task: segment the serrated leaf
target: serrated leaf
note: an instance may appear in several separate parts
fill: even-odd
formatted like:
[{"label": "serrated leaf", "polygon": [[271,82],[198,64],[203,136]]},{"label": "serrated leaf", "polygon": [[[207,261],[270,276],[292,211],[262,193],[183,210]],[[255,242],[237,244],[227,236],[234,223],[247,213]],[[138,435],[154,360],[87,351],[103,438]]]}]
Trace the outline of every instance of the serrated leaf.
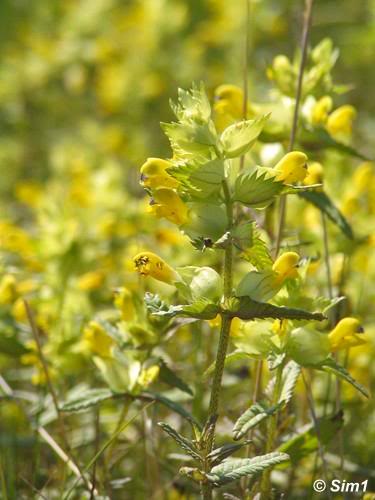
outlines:
[{"label": "serrated leaf", "polygon": [[160,316],[171,318],[175,316],[181,316],[207,320],[215,318],[220,311],[220,307],[216,304],[209,301],[205,299],[199,299],[191,304],[183,305],[177,305],[175,306],[171,305],[167,311],[163,310],[159,311],[154,310],[153,314]]},{"label": "serrated leaf", "polygon": [[200,428],[201,428],[201,424],[180,404],[165,396],[159,393],[152,391],[148,391],[141,392],[141,397],[144,399],[149,399],[154,400],[162,404],[183,417],[188,421],[193,424]]},{"label": "serrated leaf", "polygon": [[96,389],[90,389],[84,392],[79,395],[67,400],[60,406],[60,410],[66,412],[75,412],[82,411],[94,406],[103,401],[110,399],[114,397],[118,397],[118,394],[113,393],[110,389],[102,388],[98,388]]},{"label": "serrated leaf", "polygon": [[163,382],[173,387],[175,387],[188,394],[193,396],[194,394],[191,388],[172,370],[167,365],[164,360],[161,360],[160,364],[159,379]]},{"label": "serrated leaf", "polygon": [[284,453],[275,452],[259,456],[253,458],[235,459],[228,459],[217,466],[213,467],[207,475],[207,479],[215,486],[220,486],[237,480],[245,476],[252,476],[283,462],[288,460],[289,456]]},{"label": "serrated leaf", "polygon": [[305,430],[287,441],[278,448],[279,451],[286,453],[290,456],[290,460],[292,464],[297,464],[302,459],[319,448],[319,441],[323,445],[327,444],[336,436],[338,431],[343,425],[343,417],[341,412],[333,416],[317,418],[319,433],[319,439],[316,434],[316,430],[314,424],[305,425]]},{"label": "serrated leaf", "polygon": [[280,396],[279,400],[279,404],[287,405],[292,398],[294,393],[295,388],[299,377],[301,373],[301,368],[298,364],[293,361],[291,361],[284,366],[282,377],[282,387]]},{"label": "serrated leaf", "polygon": [[267,246],[266,242],[262,239],[260,235],[259,230],[255,229],[253,235],[252,246],[241,255],[254,266],[257,270],[272,269],[273,261]]},{"label": "serrated leaf", "polygon": [[215,242],[223,236],[227,230],[228,222],[226,210],[223,204],[218,205],[205,203],[188,203],[191,215],[189,222],[179,228],[192,240],[196,240],[197,238],[201,238]]},{"label": "serrated leaf", "polygon": [[230,308],[225,310],[225,313],[230,317],[238,317],[243,320],[264,319],[272,318],[277,319],[309,320],[321,321],[327,318],[320,313],[315,312],[313,313],[299,309],[282,306],[277,306],[267,303],[254,301],[249,297],[239,297],[241,298],[232,299],[229,304]]},{"label": "serrated leaf", "polygon": [[319,366],[325,371],[334,374],[338,377],[344,380],[350,384],[356,389],[363,395],[367,398],[369,398],[369,395],[366,389],[353,378],[350,374],[343,366],[336,362],[333,358],[329,357]]},{"label": "serrated leaf", "polygon": [[278,284],[275,279],[276,275],[270,270],[266,270],[264,271],[252,271],[246,274],[237,286],[235,295],[239,297],[247,296],[257,301],[269,301],[280,289],[283,284]]},{"label": "serrated leaf", "polygon": [[221,135],[220,140],[223,148],[224,154],[226,158],[233,158],[238,157],[248,152],[255,143],[264,126],[270,115],[269,113],[253,120],[246,120],[235,123],[226,128]]},{"label": "serrated leaf", "polygon": [[299,193],[299,196],[311,203],[323,212],[331,221],[335,223],[348,238],[352,239],[354,238],[352,229],[344,216],[340,211],[334,204],[330,198],[323,192],[319,191],[308,191]]},{"label": "serrated leaf", "polygon": [[191,196],[201,198],[206,198],[217,192],[221,189],[224,176],[224,164],[222,160],[216,159],[203,164],[197,164],[187,163],[174,166],[168,169],[168,173],[179,181],[183,190],[189,193]]},{"label": "serrated leaf", "polygon": [[254,404],[239,417],[234,426],[232,431],[234,440],[239,440],[251,429],[270,416],[276,413],[279,408],[279,404],[271,407],[267,407],[264,403],[259,402]]},{"label": "serrated leaf", "polygon": [[270,177],[267,178],[267,174],[256,171],[251,173],[245,173],[241,175],[236,179],[234,191],[234,200],[253,208],[265,208],[274,200],[275,196],[281,193],[284,188],[284,184],[275,180],[274,178]]},{"label": "serrated leaf", "polygon": [[200,461],[201,457],[195,448],[193,443],[189,440],[180,434],[173,428],[167,423],[159,422],[158,424],[169,436],[173,438],[180,447],[193,458]]},{"label": "serrated leaf", "polygon": [[248,440],[241,443],[229,443],[215,449],[209,453],[207,457],[210,459],[212,467],[213,466],[217,465],[230,456],[238,450],[247,445],[252,441]]}]

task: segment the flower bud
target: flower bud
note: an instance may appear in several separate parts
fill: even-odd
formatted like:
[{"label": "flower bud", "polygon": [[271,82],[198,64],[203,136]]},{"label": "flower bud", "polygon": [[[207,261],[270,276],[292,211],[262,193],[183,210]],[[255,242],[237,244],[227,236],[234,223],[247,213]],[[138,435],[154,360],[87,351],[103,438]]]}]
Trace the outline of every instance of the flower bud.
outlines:
[{"label": "flower bud", "polygon": [[286,252],[277,258],[273,265],[272,270],[276,273],[277,277],[276,280],[280,283],[284,281],[289,278],[294,278],[298,277],[298,265],[300,260],[300,256],[295,252]]},{"label": "flower bud", "polygon": [[325,124],[328,118],[328,114],[332,109],[333,104],[331,96],[324,96],[317,101],[313,107],[312,111],[311,120],[313,125]]},{"label": "flower bud", "polygon": [[303,184],[306,185],[320,184],[323,182],[324,172],[323,167],[320,163],[316,162],[314,162],[308,165],[307,174],[303,181]]},{"label": "flower bud", "polygon": [[351,136],[352,132],[352,127],[353,121],[356,116],[356,111],[354,107],[350,105],[345,105],[338,108],[329,115],[326,125],[326,128],[330,135],[338,138]]},{"label": "flower bud", "polygon": [[144,187],[151,188],[167,187],[168,188],[175,188],[178,186],[179,182],[170,175],[166,170],[171,167],[172,163],[168,161],[162,159],[156,158],[148,158],[146,162],[142,166],[140,170],[141,174],[141,183]]},{"label": "flower bud", "polygon": [[203,267],[198,269],[190,284],[190,288],[194,299],[205,298],[212,300],[217,300],[221,297],[222,293],[222,281],[220,275],[213,269],[209,267]]},{"label": "flower bud", "polygon": [[356,346],[366,343],[367,342],[358,335],[363,334],[364,330],[359,321],[356,318],[348,317],[342,319],[328,335],[331,350],[334,352],[338,350]]}]

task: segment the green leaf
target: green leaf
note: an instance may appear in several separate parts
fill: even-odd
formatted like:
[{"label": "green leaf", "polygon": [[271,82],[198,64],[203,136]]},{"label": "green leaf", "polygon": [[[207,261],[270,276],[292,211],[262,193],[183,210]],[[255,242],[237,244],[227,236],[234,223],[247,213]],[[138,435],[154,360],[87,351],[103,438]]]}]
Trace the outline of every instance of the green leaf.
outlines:
[{"label": "green leaf", "polygon": [[303,198],[311,203],[319,209],[330,218],[331,221],[335,223],[348,238],[352,239],[354,238],[352,229],[346,219],[337,207],[333,203],[331,199],[324,192],[318,191],[308,191],[299,193],[299,196]]},{"label": "green leaf", "polygon": [[234,440],[239,440],[251,429],[270,416],[276,413],[279,408],[279,404],[268,408],[263,402],[258,402],[253,405],[240,416],[236,422],[233,428],[233,436]]},{"label": "green leaf", "polygon": [[237,480],[245,476],[251,476],[259,474],[263,471],[288,460],[289,456],[284,453],[275,452],[259,456],[253,458],[235,459],[228,459],[219,465],[212,468],[210,472],[206,476],[209,481],[215,486],[220,486]]},{"label": "green leaf", "polygon": [[252,246],[253,242],[253,231],[254,225],[253,221],[247,221],[237,225],[232,231],[232,242],[236,248],[242,251],[246,251]]},{"label": "green leaf", "polygon": [[270,113],[253,120],[246,120],[232,124],[225,129],[221,135],[220,139],[224,152],[224,156],[227,158],[233,158],[238,157],[248,152],[255,143],[264,126],[270,115]]},{"label": "green leaf", "polygon": [[191,304],[183,305],[177,305],[175,306],[171,305],[167,311],[163,310],[158,311],[154,310],[153,314],[166,317],[171,318],[175,316],[181,316],[207,320],[215,318],[220,311],[220,307],[216,304],[202,298],[196,301]]},{"label": "green leaf", "polygon": [[317,419],[319,434],[319,439],[316,434],[316,430],[314,424],[310,424],[304,428],[305,430],[287,441],[278,448],[278,451],[286,453],[290,456],[290,460],[293,465],[295,465],[302,459],[311,453],[315,452],[319,447],[319,440],[322,445],[326,445],[336,436],[338,431],[343,425],[343,420],[342,411],[334,416],[324,417]]},{"label": "green leaf", "polygon": [[183,164],[179,164],[168,169],[168,172],[176,179],[180,182],[182,189],[194,197],[201,198],[206,198],[219,191],[220,191],[224,177],[224,164],[222,160],[215,159],[206,163],[197,165],[192,163],[187,162]]},{"label": "green leaf", "polygon": [[291,361],[284,366],[282,377],[282,387],[280,396],[279,400],[279,404],[287,405],[292,398],[294,393],[295,388],[299,377],[301,373],[301,368],[298,364],[293,361]]},{"label": "green leaf", "polygon": [[229,302],[230,308],[223,311],[230,317],[238,317],[243,320],[264,319],[271,318],[280,319],[305,320],[314,320],[321,321],[327,318],[320,313],[313,313],[299,309],[292,308],[281,306],[277,306],[267,303],[254,301],[249,297],[242,297],[240,298],[233,299]]},{"label": "green leaf", "polygon": [[191,216],[190,222],[182,226],[181,225],[181,230],[188,235],[191,240],[202,238],[205,240],[209,240],[213,243],[222,237],[227,230],[228,222],[226,210],[223,204],[219,205],[204,203],[187,203],[190,210]]},{"label": "green leaf", "polygon": [[75,412],[82,411],[94,406],[103,401],[110,399],[114,397],[118,397],[120,395],[113,393],[110,389],[104,388],[98,388],[96,389],[90,389],[65,401],[60,407],[60,410],[66,412]]},{"label": "green leaf", "polygon": [[279,291],[282,285],[277,283],[275,279],[276,274],[269,270],[264,271],[252,271],[246,274],[237,286],[235,295],[239,297],[247,296],[256,301],[268,301]]},{"label": "green leaf", "polygon": [[193,458],[197,460],[201,461],[201,457],[195,448],[194,444],[189,440],[180,434],[173,428],[166,423],[160,422],[158,424],[168,435],[172,437],[181,448]]},{"label": "green leaf", "polygon": [[168,367],[164,360],[160,359],[160,366],[159,379],[163,382],[173,387],[175,387],[188,394],[193,396],[194,394],[191,388],[172,370]]},{"label": "green leaf", "polygon": [[275,180],[272,178],[267,178],[267,173],[259,173],[259,171],[254,171],[256,172],[242,174],[236,179],[234,191],[234,200],[242,203],[253,208],[265,208],[273,201],[276,195],[280,194],[284,188],[284,184]]},{"label": "green leaf", "polygon": [[238,450],[247,445],[252,441],[248,440],[241,443],[229,443],[215,449],[208,454],[208,458],[210,459],[212,467],[213,466],[217,465],[230,456]]},{"label": "green leaf", "polygon": [[330,136],[327,131],[322,128],[311,131],[306,131],[305,129],[301,135],[301,142],[304,147],[308,150],[333,149],[344,154],[358,158],[364,161],[370,161],[372,160],[356,149],[351,146],[337,141]]},{"label": "green leaf", "polygon": [[162,404],[181,416],[191,423],[195,424],[199,428],[201,428],[201,424],[181,405],[175,401],[159,393],[147,390],[141,393],[141,399],[149,399],[154,400]]},{"label": "green leaf", "polygon": [[25,347],[17,338],[16,335],[7,335],[1,332],[0,337],[0,352],[8,356],[19,357],[31,351]]},{"label": "green leaf", "polygon": [[354,379],[346,369],[335,361],[332,357],[329,357],[320,365],[323,370],[327,372],[335,374],[338,377],[344,380],[350,384],[355,388],[363,395],[367,398],[369,398],[369,395],[366,389]]},{"label": "green leaf", "polygon": [[272,269],[273,261],[268,249],[266,242],[261,238],[259,230],[255,228],[253,235],[252,246],[241,255],[254,266],[257,270]]}]

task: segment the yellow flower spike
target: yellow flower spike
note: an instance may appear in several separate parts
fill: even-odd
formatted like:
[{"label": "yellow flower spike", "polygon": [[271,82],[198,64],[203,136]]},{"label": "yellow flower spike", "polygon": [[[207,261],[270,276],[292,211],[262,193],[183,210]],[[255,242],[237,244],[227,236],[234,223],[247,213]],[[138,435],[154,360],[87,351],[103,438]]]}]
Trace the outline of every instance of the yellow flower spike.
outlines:
[{"label": "yellow flower spike", "polygon": [[142,276],[150,276],[159,281],[164,282],[168,284],[172,284],[177,281],[181,281],[181,276],[162,259],[157,255],[151,252],[141,252],[134,257],[133,260],[135,266],[135,270]]},{"label": "yellow flower spike", "polygon": [[122,319],[125,321],[130,321],[134,318],[135,314],[135,310],[132,293],[125,287],[120,287],[114,291],[114,304],[116,308],[120,311]]},{"label": "yellow flower spike", "polygon": [[347,137],[351,135],[352,131],[352,125],[357,113],[354,107],[350,105],[345,105],[338,108],[330,114],[327,120],[326,128],[330,135],[334,137]]},{"label": "yellow flower spike", "polygon": [[153,191],[152,195],[153,195],[152,201],[150,205],[150,211],[160,218],[165,218],[171,222],[179,226],[185,224],[188,220],[188,208],[175,191],[169,188],[160,188]]},{"label": "yellow flower spike", "polygon": [[276,175],[276,180],[277,180],[286,184],[292,184],[298,182],[303,181],[307,174],[307,155],[302,152],[297,151],[293,151],[286,154],[277,164],[274,168]]},{"label": "yellow flower spike", "polygon": [[324,174],[324,170],[322,165],[318,162],[314,162],[308,165],[307,174],[303,181],[303,184],[306,185],[320,184],[323,182]]},{"label": "yellow flower spike", "polygon": [[272,269],[277,275],[276,282],[280,283],[290,278],[294,278],[298,277],[298,264],[300,260],[300,256],[295,252],[286,252],[277,258],[273,265]]},{"label": "yellow flower spike", "polygon": [[241,119],[243,116],[243,91],[240,87],[230,84],[223,84],[216,88],[214,95],[216,103],[215,102],[214,108],[215,112],[221,114],[226,113],[231,114],[233,118],[237,119]]},{"label": "yellow flower spike", "polygon": [[311,119],[313,125],[325,124],[328,118],[328,113],[332,110],[333,104],[332,98],[329,96],[324,96],[316,102],[312,110],[312,114]]},{"label": "yellow flower spike", "polygon": [[100,355],[102,357],[111,357],[111,349],[114,344],[114,340],[109,336],[101,325],[95,321],[90,321],[84,329],[83,336],[83,343],[86,348],[93,353]]},{"label": "yellow flower spike", "polygon": [[341,320],[329,334],[328,337],[330,344],[331,350],[334,352],[338,350],[356,346],[366,343],[366,340],[362,339],[359,335],[364,333],[364,330],[360,323],[358,319],[351,317],[346,317]]},{"label": "yellow flower spike", "polygon": [[170,175],[168,174],[167,169],[172,166],[171,162],[162,159],[156,158],[148,158],[146,162],[142,166],[140,170],[141,174],[141,184],[145,187],[153,189],[162,187],[171,188],[176,188],[180,183]]}]

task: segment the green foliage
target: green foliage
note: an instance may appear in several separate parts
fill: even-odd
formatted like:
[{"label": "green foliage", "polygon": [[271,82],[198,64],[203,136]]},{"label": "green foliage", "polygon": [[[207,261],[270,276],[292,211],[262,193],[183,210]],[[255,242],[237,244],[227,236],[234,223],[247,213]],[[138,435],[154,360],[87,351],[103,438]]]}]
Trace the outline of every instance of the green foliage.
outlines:
[{"label": "green foliage", "polygon": [[268,177],[266,173],[260,173],[257,171],[254,172],[241,174],[236,180],[234,195],[234,199],[250,207],[260,209],[266,207],[274,201],[276,195],[280,194],[284,187],[282,183],[276,181],[272,178]]}]

